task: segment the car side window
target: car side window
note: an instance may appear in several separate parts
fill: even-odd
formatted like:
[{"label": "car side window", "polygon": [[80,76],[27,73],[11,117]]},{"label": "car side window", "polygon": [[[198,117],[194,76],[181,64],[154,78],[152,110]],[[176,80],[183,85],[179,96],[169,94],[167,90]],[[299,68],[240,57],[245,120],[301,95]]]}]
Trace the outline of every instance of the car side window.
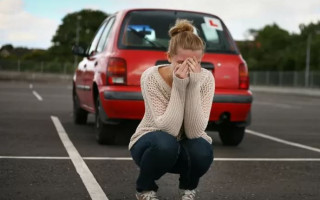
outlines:
[{"label": "car side window", "polygon": [[104,49],[106,45],[108,40],[109,34],[113,26],[115,18],[114,17],[110,19],[107,24],[102,34],[98,44],[97,49],[96,51],[98,52],[102,52]]},{"label": "car side window", "polygon": [[98,30],[90,46],[88,53],[90,55],[92,55],[96,53],[97,45],[102,34],[104,29],[105,29],[107,22],[106,22],[102,24]]}]

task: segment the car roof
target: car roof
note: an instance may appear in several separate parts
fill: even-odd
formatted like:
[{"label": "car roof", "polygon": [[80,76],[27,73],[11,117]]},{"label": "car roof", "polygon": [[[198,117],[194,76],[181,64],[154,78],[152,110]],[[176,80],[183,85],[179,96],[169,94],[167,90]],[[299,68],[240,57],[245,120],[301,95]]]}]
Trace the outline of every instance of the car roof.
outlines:
[{"label": "car roof", "polygon": [[136,11],[172,11],[183,12],[187,12],[199,14],[210,15],[219,19],[221,18],[213,14],[204,12],[197,11],[191,10],[174,9],[158,8],[132,8],[130,9],[124,9],[117,12],[116,13],[120,12],[125,15],[126,14],[129,12]]}]

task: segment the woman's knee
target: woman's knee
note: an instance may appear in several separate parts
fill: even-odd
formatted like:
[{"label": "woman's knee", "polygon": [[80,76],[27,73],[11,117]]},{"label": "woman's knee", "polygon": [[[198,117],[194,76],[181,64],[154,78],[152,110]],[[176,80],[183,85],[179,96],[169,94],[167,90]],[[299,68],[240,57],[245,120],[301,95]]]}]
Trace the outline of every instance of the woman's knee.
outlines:
[{"label": "woman's knee", "polygon": [[165,132],[161,131],[157,131],[154,139],[152,142],[151,148],[155,151],[162,155],[170,156],[171,155],[175,156],[178,154],[179,148],[179,144],[176,138],[173,136]]},{"label": "woman's knee", "polygon": [[185,147],[188,152],[189,159],[191,160],[191,164],[197,168],[202,169],[201,171],[206,171],[210,166],[213,161],[213,148],[211,144],[204,139],[202,138],[196,138],[198,139],[189,140],[185,146],[184,144]]},{"label": "woman's knee", "polygon": [[179,145],[175,137],[165,132],[161,131],[154,131],[156,132],[152,132],[148,133],[139,139],[136,144],[132,147],[130,151],[133,158],[139,167],[143,157],[147,156],[149,160],[151,157],[160,160],[173,162],[176,158],[178,154],[179,150]]}]

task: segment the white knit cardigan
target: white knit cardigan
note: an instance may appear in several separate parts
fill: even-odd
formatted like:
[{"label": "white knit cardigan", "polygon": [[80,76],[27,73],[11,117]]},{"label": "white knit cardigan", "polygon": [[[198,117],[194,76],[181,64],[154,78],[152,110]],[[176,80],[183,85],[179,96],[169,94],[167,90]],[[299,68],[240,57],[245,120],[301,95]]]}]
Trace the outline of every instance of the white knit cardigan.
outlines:
[{"label": "white knit cardigan", "polygon": [[190,139],[202,137],[212,144],[212,139],[204,132],[208,123],[210,113],[212,105],[215,88],[215,81],[211,72],[201,67],[201,73],[190,73],[189,77],[184,79],[180,79],[173,74],[173,81],[172,88],[167,84],[158,71],[161,66],[155,66],[147,69],[141,76],[141,89],[144,100],[145,108],[145,113],[143,118],[130,140],[129,149],[137,142],[139,138],[148,133],[159,130],[167,132],[177,138],[177,140],[186,137]]}]

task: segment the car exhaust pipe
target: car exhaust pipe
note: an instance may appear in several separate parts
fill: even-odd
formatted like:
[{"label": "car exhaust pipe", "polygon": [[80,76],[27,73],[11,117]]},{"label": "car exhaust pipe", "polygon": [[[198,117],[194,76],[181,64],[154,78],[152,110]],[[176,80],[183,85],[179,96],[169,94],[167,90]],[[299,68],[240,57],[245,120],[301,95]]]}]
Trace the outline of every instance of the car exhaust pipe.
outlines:
[{"label": "car exhaust pipe", "polygon": [[231,117],[229,112],[225,112],[221,114],[218,121],[217,122],[218,125],[221,124],[229,123],[230,121],[230,117]]}]

